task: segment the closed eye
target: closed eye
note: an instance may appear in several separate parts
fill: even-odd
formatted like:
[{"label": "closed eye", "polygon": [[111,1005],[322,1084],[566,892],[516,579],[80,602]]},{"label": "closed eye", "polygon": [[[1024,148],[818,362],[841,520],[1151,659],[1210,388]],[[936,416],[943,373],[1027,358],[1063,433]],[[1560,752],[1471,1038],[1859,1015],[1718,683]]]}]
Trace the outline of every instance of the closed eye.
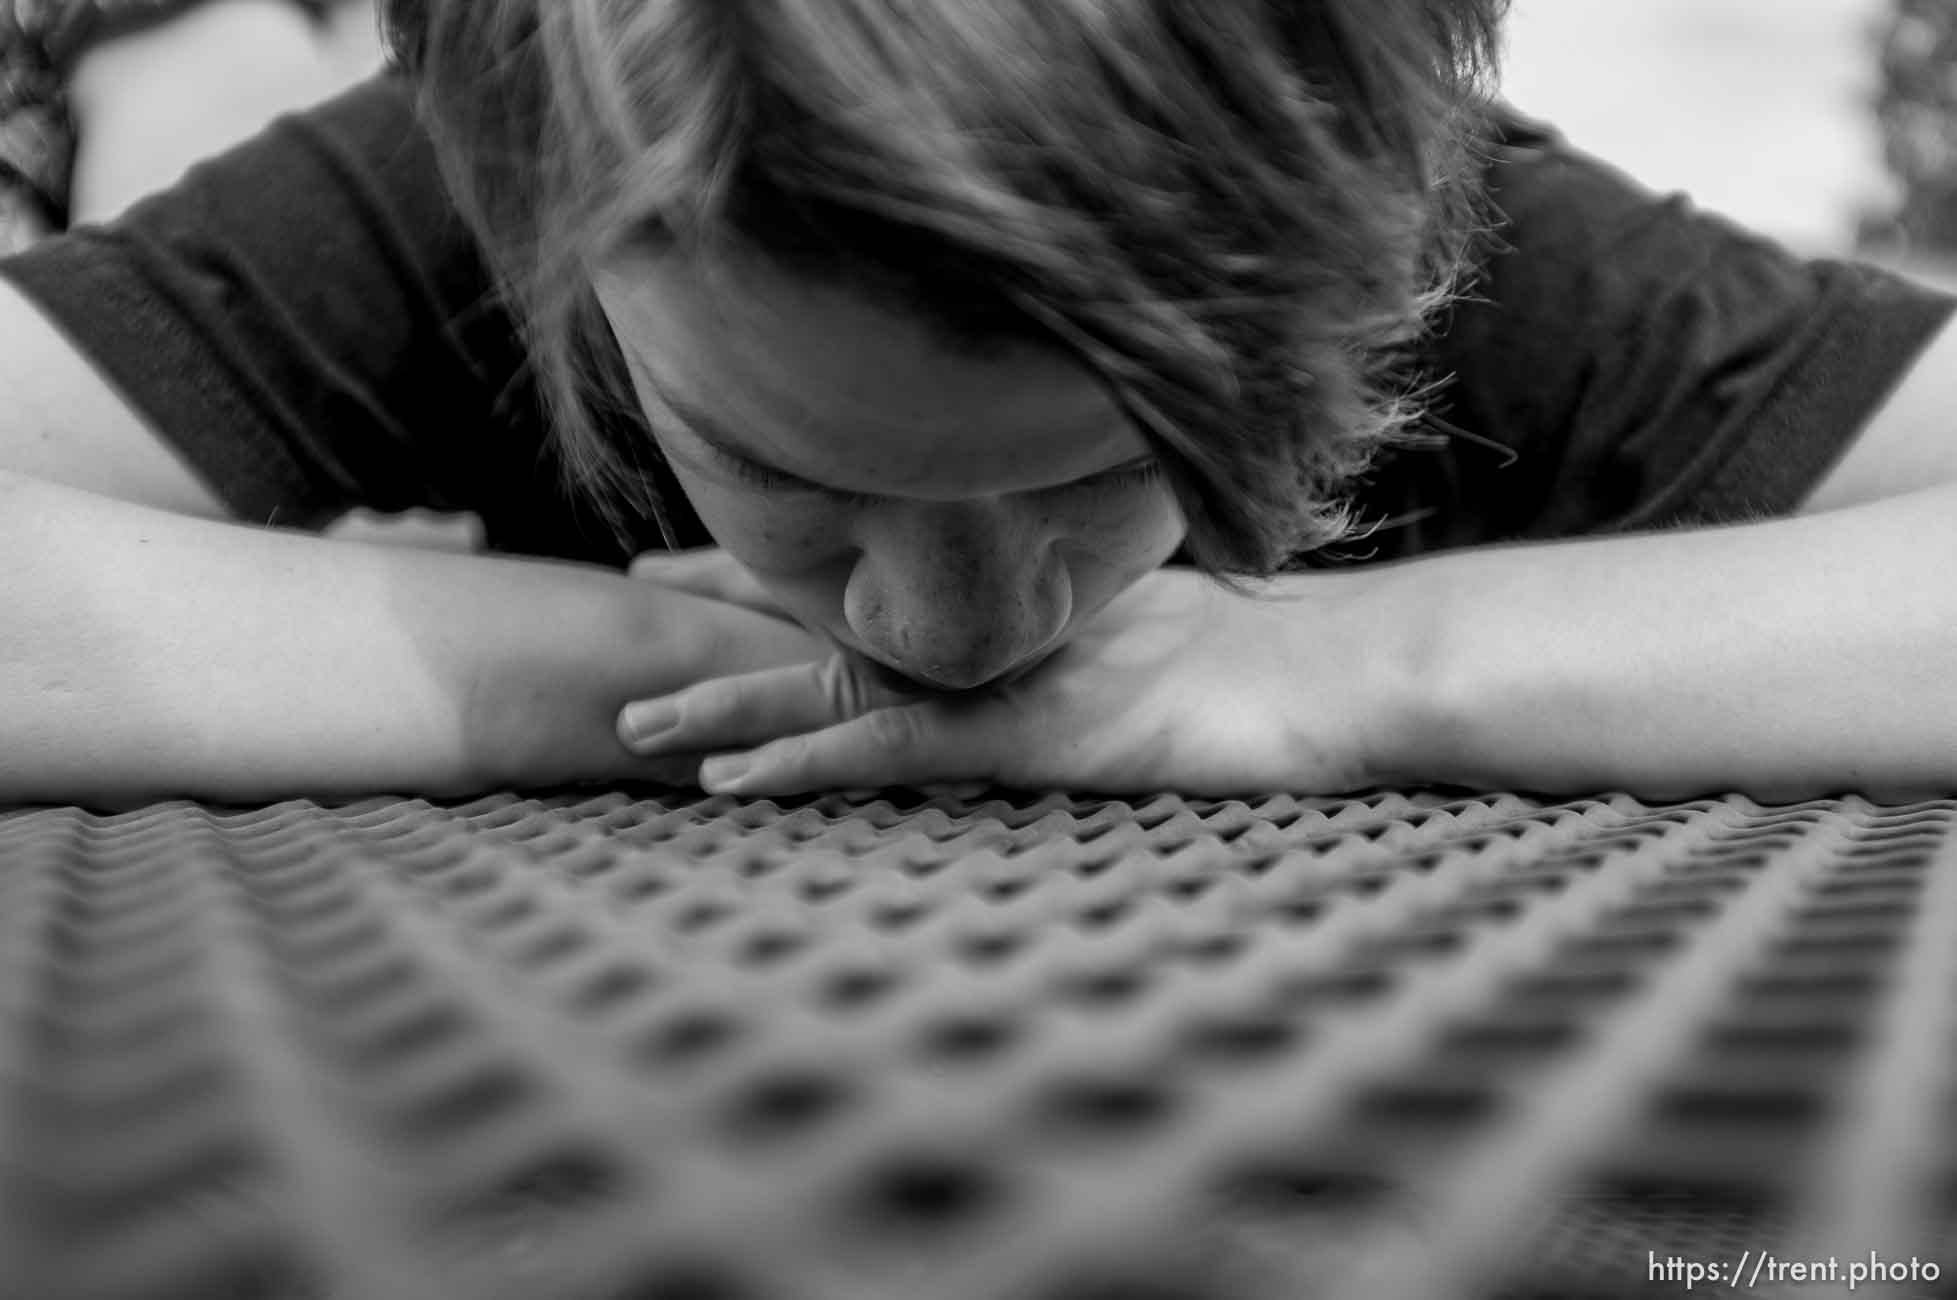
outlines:
[{"label": "closed eye", "polygon": [[[707,448],[742,481],[771,491],[817,494],[842,502],[860,504],[878,500],[874,495],[857,493],[813,482],[726,451],[709,443]],[[1163,477],[1164,465],[1153,456],[1044,490],[1049,492],[1064,493],[1109,491],[1153,483]]]},{"label": "closed eye", "polygon": [[1152,456],[1061,486],[1060,491],[1067,491],[1080,489],[1103,490],[1141,485],[1155,482],[1163,476],[1164,467],[1159,458]]},{"label": "closed eye", "polygon": [[718,460],[727,466],[739,478],[758,487],[777,492],[815,493],[840,501],[859,504],[876,500],[873,496],[851,492],[815,483],[706,444]]}]

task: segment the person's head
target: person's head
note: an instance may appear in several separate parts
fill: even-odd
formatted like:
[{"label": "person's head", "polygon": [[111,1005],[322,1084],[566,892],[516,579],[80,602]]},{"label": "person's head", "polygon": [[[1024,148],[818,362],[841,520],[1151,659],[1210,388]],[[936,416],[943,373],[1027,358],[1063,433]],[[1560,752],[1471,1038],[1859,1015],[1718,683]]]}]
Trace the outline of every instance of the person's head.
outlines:
[{"label": "person's head", "polygon": [[448,178],[521,315],[567,465],[602,497],[652,511],[633,466],[653,452],[600,436],[608,407],[636,402],[703,523],[802,620],[907,675],[950,688],[975,685],[1024,667],[1178,546],[1218,576],[1267,574],[1347,527],[1342,491],[1411,412],[1386,367],[1451,287],[1472,205],[1470,131],[1505,0],[389,0],[391,39],[412,72]]}]

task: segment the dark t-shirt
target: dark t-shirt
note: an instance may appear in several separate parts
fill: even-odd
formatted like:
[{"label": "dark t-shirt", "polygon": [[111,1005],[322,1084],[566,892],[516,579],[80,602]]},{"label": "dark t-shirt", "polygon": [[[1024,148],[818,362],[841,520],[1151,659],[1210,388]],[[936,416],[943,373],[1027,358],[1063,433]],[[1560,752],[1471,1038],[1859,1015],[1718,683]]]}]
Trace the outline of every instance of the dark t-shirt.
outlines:
[{"label": "dark t-shirt", "polygon": [[[0,265],[56,321],[243,520],[315,528],[353,507],[475,511],[496,549],[614,563],[659,543],[651,523],[624,540],[562,484],[513,321],[443,188],[401,82],[383,76],[307,114],[289,118],[103,229],[83,230]],[[1360,490],[1361,517],[1387,523],[1345,555],[1386,558],[1475,543],[1735,520],[1793,510],[1838,458],[1951,310],[1953,300],[1874,269],[1833,261],[1803,261],[1675,198],[1657,198],[1525,118],[1502,112],[1491,127],[1488,181],[1499,216],[1470,295],[1452,307],[1416,359],[1420,372],[1447,382],[1422,440],[1388,455]],[[709,540],[667,479],[683,545]]]}]

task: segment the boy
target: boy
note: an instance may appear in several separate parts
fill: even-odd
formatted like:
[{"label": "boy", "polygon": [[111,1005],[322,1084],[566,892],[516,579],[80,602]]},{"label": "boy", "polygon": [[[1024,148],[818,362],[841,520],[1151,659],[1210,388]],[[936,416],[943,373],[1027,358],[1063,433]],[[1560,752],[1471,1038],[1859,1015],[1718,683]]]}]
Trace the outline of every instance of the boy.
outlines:
[{"label": "boy", "polygon": [[[390,14],[406,68],[208,167],[113,230],[56,241],[8,265],[6,468],[2,798],[270,797],[662,777],[744,794],[967,777],[1070,789],[1315,792],[1417,782],[1681,792],[1957,785],[1957,597],[1942,576],[1957,545],[1957,451],[1941,429],[1950,301],[1869,268],[1802,262],[1675,202],[1658,202],[1482,96],[1499,7],[1490,0],[776,2],[404,0]],[[382,551],[214,521],[314,527],[353,505],[474,509],[502,557]],[[608,570],[663,543],[714,550]]]}]

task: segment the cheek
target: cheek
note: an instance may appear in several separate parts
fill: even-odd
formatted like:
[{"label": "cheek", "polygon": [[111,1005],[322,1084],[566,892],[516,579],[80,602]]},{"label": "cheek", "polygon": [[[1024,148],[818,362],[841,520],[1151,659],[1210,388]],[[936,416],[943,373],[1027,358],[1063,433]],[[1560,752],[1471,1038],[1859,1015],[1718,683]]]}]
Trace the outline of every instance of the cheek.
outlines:
[{"label": "cheek", "polygon": [[1132,577],[1160,566],[1180,546],[1186,527],[1172,495],[1163,487],[1153,487],[1097,501],[1059,507],[1048,522],[1069,560],[1124,577]]},{"label": "cheek", "polygon": [[1179,509],[1166,489],[1157,487],[1083,509],[1067,509],[1058,521],[1057,544],[1068,570],[1074,606],[1069,635],[1089,621],[1121,592],[1161,567],[1180,546],[1186,529]]},{"label": "cheek", "polygon": [[812,632],[822,634],[835,624],[855,552],[849,538],[847,512],[798,502],[789,504],[761,492],[723,485],[673,463],[674,472],[696,513],[716,542],[759,581],[778,606]]}]

